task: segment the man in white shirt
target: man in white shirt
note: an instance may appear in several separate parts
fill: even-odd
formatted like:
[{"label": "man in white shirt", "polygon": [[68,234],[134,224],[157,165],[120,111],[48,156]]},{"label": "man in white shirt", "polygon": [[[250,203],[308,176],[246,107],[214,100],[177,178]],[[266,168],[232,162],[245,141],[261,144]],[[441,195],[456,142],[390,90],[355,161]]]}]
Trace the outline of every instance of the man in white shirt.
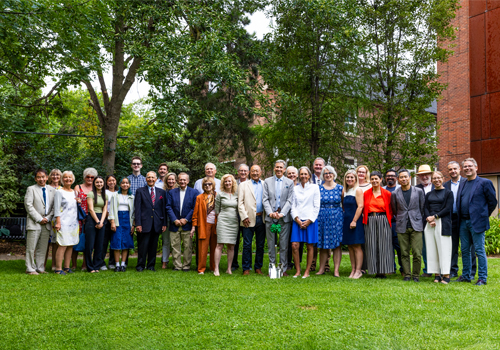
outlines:
[{"label": "man in white shirt", "polygon": [[[235,246],[234,257],[232,263],[231,270],[234,271],[238,269],[239,267],[238,259],[240,242],[243,230],[243,226],[240,225],[240,228],[237,237],[236,245]],[[248,180],[249,171],[249,167],[245,164],[240,164],[237,171],[238,173],[238,178],[237,180],[238,186],[242,183]]]},{"label": "man in white shirt", "polygon": [[163,190],[165,178],[168,172],[168,165],[165,163],[161,163],[158,168],[158,178],[155,184],[155,187],[162,188]]},{"label": "man in white shirt", "polygon": [[47,253],[47,249],[51,227],[51,222],[54,212],[53,207],[54,201],[55,189],[50,186],[46,186],[47,174],[44,169],[38,169],[35,173],[35,180],[37,184],[29,187],[26,192],[24,203],[27,214],[27,223],[26,227],[27,231],[26,244],[26,273],[32,275],[37,275],[40,273],[45,273],[45,257]]},{"label": "man in white shirt", "polygon": [[[214,179],[216,186],[215,190],[218,194],[220,191],[220,187],[221,183],[220,179],[215,178],[216,170],[216,166],[212,163],[207,163],[205,166],[205,173],[206,177],[208,177]],[[200,194],[204,193],[202,186],[202,180],[204,179],[200,179],[195,182],[194,189]]]},{"label": "man in white shirt", "polygon": [[[435,188],[431,181],[432,170],[429,165],[425,164],[418,168],[417,176],[421,183],[414,187],[419,188],[424,191],[424,196]],[[423,243],[422,256],[424,263],[424,267],[422,277],[432,277],[432,274],[427,274],[427,261],[426,250],[425,237],[422,233],[423,239]],[[425,228],[426,222],[425,216],[423,219],[424,228]]]}]

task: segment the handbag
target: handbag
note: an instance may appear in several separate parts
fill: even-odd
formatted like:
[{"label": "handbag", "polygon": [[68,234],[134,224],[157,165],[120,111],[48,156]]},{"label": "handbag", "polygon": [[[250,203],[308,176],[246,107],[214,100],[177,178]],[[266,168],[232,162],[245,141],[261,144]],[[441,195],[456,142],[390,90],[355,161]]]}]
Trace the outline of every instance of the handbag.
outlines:
[{"label": "handbag", "polygon": [[81,204],[79,203],[77,203],[78,211],[78,220],[80,221],[84,221],[87,217],[87,213],[85,213],[85,212],[81,206]]}]

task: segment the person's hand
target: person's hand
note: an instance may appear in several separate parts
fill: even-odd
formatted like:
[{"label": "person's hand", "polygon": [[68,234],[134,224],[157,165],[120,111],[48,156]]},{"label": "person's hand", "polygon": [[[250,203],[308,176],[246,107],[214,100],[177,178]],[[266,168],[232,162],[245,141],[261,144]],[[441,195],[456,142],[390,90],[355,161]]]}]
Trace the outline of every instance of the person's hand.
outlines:
[{"label": "person's hand", "polygon": [[430,216],[426,218],[426,221],[430,223],[434,221],[435,219],[435,217],[434,216]]},{"label": "person's hand", "polygon": [[99,223],[95,225],[95,228],[100,229],[103,227],[103,223],[99,222]]},{"label": "person's hand", "polygon": [[356,222],[354,221],[353,220],[350,224],[350,229],[355,229],[356,227]]},{"label": "person's hand", "polygon": [[183,226],[187,224],[189,222],[185,219],[183,218],[181,219],[180,220],[181,226]]},{"label": "person's hand", "polygon": [[162,226],[162,232],[165,232],[167,228],[166,226]]},{"label": "person's hand", "polygon": [[190,233],[190,238],[192,239],[194,235],[195,231],[195,227],[193,226]]},{"label": "person's hand", "polygon": [[131,228],[130,234],[133,235],[135,228],[133,225]]},{"label": "person's hand", "polygon": [[60,230],[61,228],[61,224],[60,223],[56,223],[54,227],[54,228],[56,232]]},{"label": "person's hand", "polygon": [[182,225],[181,224],[180,220],[175,220],[174,223],[174,225],[178,227]]},{"label": "person's hand", "polygon": [[136,231],[140,233],[142,232],[142,226],[136,226]]},{"label": "person's hand", "polygon": [[302,222],[298,217],[298,216],[294,219],[295,221],[299,226],[301,229],[302,227]]},{"label": "person's hand", "polygon": [[41,225],[42,223],[42,225],[47,223],[48,221],[48,219],[47,218],[43,218],[40,222]]},{"label": "person's hand", "polygon": [[250,222],[249,218],[247,218],[243,220],[243,223],[244,227],[248,228],[250,223]]},{"label": "person's hand", "polygon": [[430,223],[431,227],[435,227],[436,226],[436,222],[432,222]]},{"label": "person's hand", "polygon": [[77,196],[76,198],[75,196],[75,200],[77,201],[77,203],[81,204],[82,200],[81,198]]},{"label": "person's hand", "polygon": [[116,232],[116,226],[113,222],[111,225],[111,230],[115,232]]},{"label": "person's hand", "polygon": [[302,223],[302,228],[305,229],[312,223],[312,221],[308,219],[307,221],[306,219],[306,221]]}]

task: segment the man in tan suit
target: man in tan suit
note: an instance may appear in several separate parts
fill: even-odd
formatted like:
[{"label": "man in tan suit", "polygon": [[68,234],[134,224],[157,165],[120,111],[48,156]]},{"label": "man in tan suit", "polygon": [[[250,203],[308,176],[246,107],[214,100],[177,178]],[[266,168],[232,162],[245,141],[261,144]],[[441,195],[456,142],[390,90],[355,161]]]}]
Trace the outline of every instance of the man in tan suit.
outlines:
[{"label": "man in tan suit", "polygon": [[55,189],[50,186],[46,186],[47,174],[44,169],[38,169],[35,174],[35,180],[37,184],[29,187],[26,193],[24,202],[27,213],[27,219],[26,266],[26,274],[37,275],[40,273],[45,273],[45,260],[51,227],[51,222],[54,212],[53,206],[54,202]]},{"label": "man in tan suit", "polygon": [[260,179],[261,175],[261,169],[257,164],[250,168],[251,181],[246,181],[240,184],[238,188],[238,209],[241,220],[241,226],[243,226],[243,252],[242,259],[243,275],[249,275],[252,263],[252,244],[254,233],[256,237],[256,254],[254,267],[256,274],[262,274],[263,254],[266,234],[265,233],[265,225],[263,219],[263,183]]}]

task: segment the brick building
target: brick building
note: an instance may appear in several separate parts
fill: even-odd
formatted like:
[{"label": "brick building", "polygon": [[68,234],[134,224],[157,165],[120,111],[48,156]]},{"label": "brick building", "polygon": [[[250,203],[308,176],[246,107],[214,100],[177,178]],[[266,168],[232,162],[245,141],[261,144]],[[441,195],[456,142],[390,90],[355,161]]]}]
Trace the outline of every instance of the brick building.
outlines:
[{"label": "brick building", "polygon": [[440,125],[438,151],[440,158],[438,169],[445,170],[448,162],[453,160],[460,161],[470,156],[476,159],[480,176],[488,178],[493,182],[498,196],[500,184],[500,32],[500,0],[461,0],[461,6],[454,21],[454,26],[458,28],[453,55],[448,62],[437,66],[442,82],[448,84],[448,88],[443,93],[443,97],[438,103],[437,118]]}]

